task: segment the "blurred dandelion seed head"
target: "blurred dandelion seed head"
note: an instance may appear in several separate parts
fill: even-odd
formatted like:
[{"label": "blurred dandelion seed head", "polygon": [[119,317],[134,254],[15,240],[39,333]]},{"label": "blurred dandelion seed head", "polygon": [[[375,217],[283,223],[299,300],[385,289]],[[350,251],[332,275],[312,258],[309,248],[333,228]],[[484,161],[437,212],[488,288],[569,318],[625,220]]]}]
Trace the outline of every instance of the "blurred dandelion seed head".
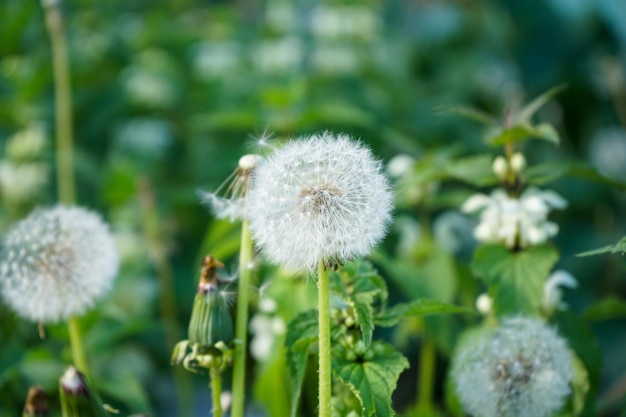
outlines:
[{"label": "blurred dandelion seed head", "polygon": [[381,163],[373,157],[369,149],[346,135],[336,135],[327,132],[291,141],[271,155],[255,171],[249,194],[248,214],[252,233],[258,245],[272,261],[289,269],[314,271],[320,261],[330,264],[338,264],[356,257],[365,256],[384,236],[391,218],[392,198],[387,178],[382,172]]},{"label": "blurred dandelion seed head", "polygon": [[108,227],[97,214],[79,207],[56,206],[48,209],[38,209],[21,221],[5,236],[0,261],[0,288],[4,301],[21,317],[39,322],[54,322],[85,313],[100,298],[109,290],[118,269],[119,258],[113,237]]},{"label": "blurred dandelion seed head", "polygon": [[486,417],[548,417],[561,409],[570,390],[570,385],[573,375],[570,352],[565,341],[551,328],[538,319],[519,317],[512,317],[504,320],[499,328],[489,333],[477,333],[461,347],[453,361],[452,372],[453,381],[463,408],[469,414]]}]

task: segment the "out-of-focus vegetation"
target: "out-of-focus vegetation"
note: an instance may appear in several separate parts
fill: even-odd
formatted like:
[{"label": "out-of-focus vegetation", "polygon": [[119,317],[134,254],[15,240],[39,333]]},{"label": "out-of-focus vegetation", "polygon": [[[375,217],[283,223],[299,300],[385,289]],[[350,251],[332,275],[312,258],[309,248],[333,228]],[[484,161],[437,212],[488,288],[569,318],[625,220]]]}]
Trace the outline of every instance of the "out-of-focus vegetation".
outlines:
[{"label": "out-of-focus vegetation", "polygon": [[[215,219],[199,204],[198,189],[215,190],[233,170],[242,155],[256,150],[256,139],[270,131],[279,139],[325,130],[351,133],[368,144],[386,161],[401,153],[428,160],[485,151],[482,127],[443,110],[462,104],[500,115],[552,86],[564,84],[568,87],[539,111],[536,119],[554,124],[561,137],[560,147],[536,141],[526,142],[523,149],[530,164],[566,158],[589,162],[608,178],[626,180],[626,3],[622,0],[544,0],[474,1],[448,0],[319,2],[270,0],[263,2],[68,0],[62,4],[70,50],[76,136],[75,163],[79,204],[101,211],[112,225],[124,261],[113,291],[82,321],[88,353],[102,398],[124,412],[141,411],[156,416],[184,415],[176,401],[205,410],[209,398],[206,377],[187,377],[191,387],[177,397],[170,360],[172,338],[184,339],[202,256],[208,252],[234,266],[238,247],[238,227]],[[0,6],[0,139],[3,149],[0,165],[0,221],[3,231],[37,205],[54,205],[54,95],[50,48],[42,7],[37,1],[3,0]],[[622,191],[580,179],[563,179],[552,185],[570,204],[552,217],[561,230],[555,240],[562,256],[557,267],[569,270],[579,281],[579,288],[566,293],[565,300],[576,313],[606,297],[626,297],[626,263],[619,254],[576,259],[575,254],[617,242],[626,232],[626,198]],[[0,304],[0,415],[19,415],[29,385],[40,384],[51,394],[71,357],[64,325],[46,326],[47,339],[39,339],[36,324],[22,321]],[[592,321],[591,329],[599,341],[605,364],[599,377],[598,408],[610,416],[623,404],[626,381],[626,323],[622,320]],[[401,244],[416,215],[435,221],[454,214],[472,188],[447,194],[446,184],[426,190],[436,196],[416,214],[411,204],[401,205],[385,249],[391,251]],[[410,359],[412,368],[404,373],[394,398],[398,412],[414,402],[417,341],[407,326],[392,337]],[[457,254],[460,302],[471,307],[478,292],[465,269],[472,246],[470,229]],[[272,369],[255,368],[250,377],[261,381],[256,390],[258,409],[280,410],[283,404],[262,388],[263,377]],[[438,335],[440,355],[437,377],[443,381],[450,351],[449,335]],[[285,278],[298,292],[303,304],[311,306],[314,284]],[[392,279],[390,300],[402,300],[407,290]],[[31,148],[15,149],[18,135],[34,137]],[[294,305],[278,305],[284,318],[295,316]],[[273,285],[274,298],[291,292]],[[263,270],[254,285],[262,287]],[[173,291],[166,287],[171,275]],[[391,331],[380,336],[392,340]]]}]

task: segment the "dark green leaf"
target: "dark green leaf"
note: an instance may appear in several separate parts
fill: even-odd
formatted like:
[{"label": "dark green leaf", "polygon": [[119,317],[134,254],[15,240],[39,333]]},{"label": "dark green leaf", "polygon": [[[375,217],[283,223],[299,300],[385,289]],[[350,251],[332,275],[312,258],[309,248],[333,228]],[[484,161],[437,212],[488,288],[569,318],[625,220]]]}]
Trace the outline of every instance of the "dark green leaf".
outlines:
[{"label": "dark green leaf", "polygon": [[317,342],[318,335],[317,314],[316,310],[309,310],[298,315],[288,324],[285,340],[285,346],[287,350],[287,362],[291,377],[292,385],[291,417],[296,417],[303,382],[305,374],[307,361],[310,351],[311,346]]},{"label": "dark green leaf", "polygon": [[337,346],[334,350],[332,368],[334,374],[350,387],[361,403],[363,412],[362,416],[390,417],[395,415],[391,407],[391,396],[396,386],[399,375],[405,369],[409,367],[409,363],[405,357],[391,346],[377,341],[370,348],[363,357],[349,357],[349,353],[343,346]]},{"label": "dark green leaf", "polygon": [[621,239],[614,245],[608,245],[604,247],[597,249],[589,251],[584,252],[576,255],[576,256],[581,257],[591,256],[596,255],[609,253],[614,254],[618,253],[625,254],[626,252],[626,236]]},{"label": "dark green leaf", "polygon": [[368,348],[371,344],[374,327],[373,309],[372,305],[374,297],[373,293],[358,293],[353,297],[357,323],[361,330],[363,341]]},{"label": "dark green leaf", "polygon": [[420,299],[409,303],[404,303],[398,304],[384,311],[380,316],[376,318],[376,324],[383,327],[390,327],[395,325],[402,319],[406,317],[425,316],[437,314],[458,314],[460,313],[473,314],[477,313],[474,310],[440,301],[431,299]]},{"label": "dark green leaf", "polygon": [[622,190],[626,190],[626,183],[606,177],[598,172],[596,169],[584,162],[568,161],[555,161],[542,164],[536,165],[527,169],[524,173],[525,179],[530,183],[536,185],[543,185],[565,177],[571,177],[578,178],[612,186]]},{"label": "dark green leaf", "polygon": [[626,318],[626,300],[612,296],[601,301],[591,306],[582,313],[582,317],[588,321],[597,321]]},{"label": "dark green leaf", "polygon": [[566,85],[560,85],[550,89],[544,93],[537,97],[532,101],[522,108],[520,112],[516,114],[516,120],[520,122],[529,122],[533,115],[550,100],[555,96],[566,88]]},{"label": "dark green leaf", "polygon": [[550,125],[545,123],[535,126],[525,123],[521,124],[515,125],[507,129],[496,130],[487,134],[486,139],[489,144],[493,146],[501,146],[508,143],[513,143],[525,140],[531,138],[541,139],[558,145],[560,140],[557,131]]},{"label": "dark green leaf", "polygon": [[480,110],[468,107],[462,106],[455,106],[451,107],[441,107],[436,110],[437,113],[447,113],[456,114],[466,118],[477,122],[482,124],[489,125],[497,124],[498,120],[491,115]]},{"label": "dark green leaf", "polygon": [[544,284],[554,264],[558,258],[558,253],[552,246],[546,244],[528,248],[519,252],[512,252],[500,245],[483,245],[476,250],[472,264],[473,271],[485,281],[494,300],[495,311],[500,316],[516,313],[534,314],[540,312]]},{"label": "dark green leaf", "polygon": [[475,186],[480,187],[497,184],[498,180],[492,170],[493,156],[486,154],[484,155],[472,156],[459,159],[450,163],[446,164],[444,170],[446,177],[466,182]]}]

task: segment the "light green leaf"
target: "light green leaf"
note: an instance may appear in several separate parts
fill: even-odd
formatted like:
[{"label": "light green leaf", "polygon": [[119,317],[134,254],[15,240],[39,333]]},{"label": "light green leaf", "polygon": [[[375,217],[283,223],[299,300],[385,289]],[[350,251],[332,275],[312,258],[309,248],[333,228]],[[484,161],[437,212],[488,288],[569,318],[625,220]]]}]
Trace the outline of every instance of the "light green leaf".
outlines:
[{"label": "light green leaf", "polygon": [[626,182],[620,181],[606,177],[598,172],[595,168],[584,162],[572,161],[554,161],[529,167],[523,174],[528,183],[541,186],[564,177],[572,177],[591,181],[615,187],[621,190],[626,190]]},{"label": "light green leaf", "polygon": [[395,325],[402,319],[406,317],[425,316],[437,314],[458,314],[462,313],[469,314],[475,314],[475,311],[464,307],[458,306],[437,300],[429,299],[420,299],[409,303],[404,303],[398,304],[384,311],[380,316],[376,318],[376,324],[382,327],[390,327]]},{"label": "light green leaf", "polygon": [[611,296],[589,307],[580,316],[588,321],[598,321],[616,319],[622,319],[626,318],[626,300],[613,296]]},{"label": "light green leaf", "polygon": [[528,122],[536,112],[555,96],[562,91],[568,86],[564,85],[560,85],[550,89],[533,100],[522,108],[520,112],[516,114],[516,120],[520,122]]},{"label": "light green leaf", "polygon": [[362,416],[390,417],[395,415],[391,407],[391,396],[396,386],[400,373],[409,366],[408,360],[391,346],[380,342],[375,342],[363,357],[354,357],[342,346],[336,346],[333,352],[333,359],[332,368],[334,375],[348,385],[359,400],[362,406]]},{"label": "light green leaf", "polygon": [[305,376],[306,366],[311,346],[317,342],[318,336],[317,313],[315,310],[309,310],[298,315],[288,324],[285,340],[285,346],[287,350],[287,362],[291,377],[292,386],[291,417],[296,417],[302,388],[302,384]]},{"label": "light green leaf", "polygon": [[363,341],[368,348],[371,344],[374,327],[373,309],[372,305],[374,297],[373,293],[358,293],[353,297],[354,303],[354,308],[356,315],[357,322],[361,330]]},{"label": "light green leaf", "polygon": [[525,140],[531,138],[541,139],[552,143],[558,145],[560,141],[559,136],[554,127],[546,123],[533,126],[525,122],[521,124],[515,125],[507,129],[502,129],[491,132],[485,137],[488,143],[493,146],[501,146],[509,143],[513,143]]},{"label": "light green leaf", "polygon": [[456,114],[479,123],[487,125],[493,125],[498,123],[498,120],[496,118],[489,114],[480,110],[469,107],[461,106],[455,106],[451,107],[441,107],[435,110],[438,113],[447,113]]},{"label": "light green leaf", "polygon": [[610,253],[612,254],[621,253],[622,255],[626,253],[626,236],[621,239],[614,245],[608,245],[601,248],[589,251],[584,252],[576,255],[576,256],[581,257],[591,256],[596,255]]},{"label": "light green leaf", "polygon": [[473,271],[485,281],[489,287],[489,291],[494,300],[495,311],[500,316],[516,313],[537,314],[540,310],[544,284],[553,266],[558,258],[558,253],[552,246],[546,244],[528,248],[518,252],[512,252],[500,245],[483,245],[476,250],[472,264]]},{"label": "light green leaf", "polygon": [[493,172],[492,168],[493,156],[486,154],[462,158],[444,165],[444,170],[446,177],[462,181],[478,187],[482,187],[497,184],[499,181]]}]

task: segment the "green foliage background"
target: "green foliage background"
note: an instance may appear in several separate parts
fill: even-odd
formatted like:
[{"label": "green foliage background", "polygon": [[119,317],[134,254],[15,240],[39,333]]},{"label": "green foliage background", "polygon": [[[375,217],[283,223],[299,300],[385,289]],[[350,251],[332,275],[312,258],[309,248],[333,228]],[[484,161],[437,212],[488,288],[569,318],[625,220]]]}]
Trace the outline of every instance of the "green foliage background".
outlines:
[{"label": "green foliage background", "polygon": [[[199,203],[197,189],[215,190],[230,173],[241,155],[255,150],[254,138],[268,128],[280,139],[325,130],[348,132],[368,143],[385,161],[402,152],[422,159],[426,183],[445,169],[450,157],[491,152],[482,140],[482,127],[439,110],[465,104],[496,114],[520,101],[526,101],[554,85],[567,84],[567,88],[538,113],[537,119],[554,125],[562,138],[559,147],[533,140],[522,147],[530,163],[571,160],[592,162],[600,172],[617,180],[626,180],[626,156],[612,160],[591,159],[594,144],[606,129],[616,129],[626,141],[626,4],[622,0],[396,1],[328,2],[325,6],[348,11],[334,35],[332,21],[316,33],[312,19],[322,3],[314,1],[171,1],[69,0],[63,3],[70,46],[75,118],[78,202],[103,213],[120,239],[124,264],[113,291],[83,320],[88,351],[105,398],[124,411],[146,411],[155,416],[177,415],[165,327],[182,335],[189,319],[201,255],[209,251],[226,262],[235,260],[237,245],[237,227],[215,220]],[[626,263],[618,254],[575,259],[574,254],[619,241],[626,228],[626,200],[623,192],[581,179],[562,179],[550,185],[571,203],[567,209],[551,216],[561,227],[555,243],[562,255],[556,267],[568,269],[579,281],[581,287],[565,294],[572,311],[579,313],[601,299],[626,297]],[[53,167],[53,87],[50,48],[40,4],[33,0],[3,0],[0,6],[0,141],[6,143],[13,134],[37,122],[50,140],[43,160]],[[0,415],[19,415],[28,386],[37,382],[54,393],[58,377],[70,359],[63,325],[47,326],[48,339],[39,340],[36,325],[21,320],[0,304]],[[479,288],[469,277],[467,253],[426,264],[420,273],[386,258],[402,235],[395,226],[383,249],[374,259],[389,280],[390,300],[404,300],[405,294],[433,293],[432,297],[471,306]],[[599,341],[605,362],[598,375],[600,413],[617,416],[626,376],[626,326],[624,320],[615,320],[617,307],[608,314],[591,310],[592,324],[590,329]],[[400,411],[410,404],[415,390],[416,341],[409,330],[380,335],[401,345],[412,367],[402,375],[395,408]],[[164,324],[158,313],[164,290],[158,283],[154,259],[166,259],[174,281],[175,320]],[[433,219],[446,210],[458,206],[474,188],[444,185],[431,205],[417,214]],[[53,171],[45,188],[33,201],[16,208],[5,203],[1,209],[3,231],[32,207],[56,202]],[[187,395],[190,409],[206,407],[206,378],[193,376]],[[459,279],[445,288],[423,289],[430,282],[419,278],[453,268]],[[442,380],[453,335],[436,334],[441,353],[437,376]],[[292,284],[304,294],[314,290],[314,286],[302,280]],[[416,218],[414,210],[400,207],[397,214]],[[155,212],[146,200],[152,192]]]}]

